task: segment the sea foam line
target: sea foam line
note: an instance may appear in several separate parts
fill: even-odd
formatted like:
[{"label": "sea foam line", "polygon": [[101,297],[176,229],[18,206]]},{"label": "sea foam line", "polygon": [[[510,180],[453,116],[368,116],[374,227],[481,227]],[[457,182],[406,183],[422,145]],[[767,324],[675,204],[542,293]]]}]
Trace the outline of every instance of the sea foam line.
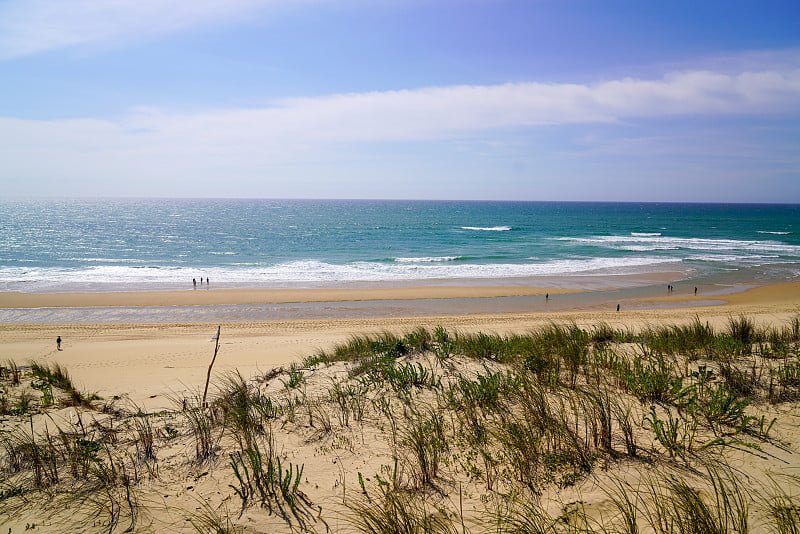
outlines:
[{"label": "sea foam line", "polygon": [[280,284],[312,283],[383,282],[443,279],[495,279],[540,276],[552,276],[581,273],[633,274],[648,266],[678,262],[677,260],[654,257],[620,258],[601,258],[595,258],[509,264],[481,264],[439,261],[414,263],[356,262],[344,264],[334,264],[312,260],[295,261],[269,266],[234,268],[171,267],[167,268],[143,267],[102,266],[68,270],[53,268],[0,268],[0,290],[17,291],[99,290],[124,288],[138,290],[156,287],[184,287],[191,284],[191,278],[210,277],[212,287],[222,287],[226,285],[264,287]]},{"label": "sea foam line", "polygon": [[498,231],[496,232],[504,231],[508,231],[512,230],[512,227],[508,226],[481,227],[466,226],[462,226],[461,229],[465,230],[474,231]]},{"label": "sea foam line", "polygon": [[611,236],[571,237],[562,237],[552,238],[552,240],[570,242],[619,250],[625,250],[639,252],[662,250],[681,250],[704,251],[710,254],[716,254],[720,252],[731,251],[755,253],[769,253],[792,256],[800,256],[800,246],[786,244],[778,241],[718,239],[698,238],[685,238],[661,236],[646,237],[642,236],[613,235]]},{"label": "sea foam line", "polygon": [[402,257],[394,258],[393,262],[402,263],[428,263],[447,262],[456,261],[463,258],[460,256],[444,256],[440,257]]}]

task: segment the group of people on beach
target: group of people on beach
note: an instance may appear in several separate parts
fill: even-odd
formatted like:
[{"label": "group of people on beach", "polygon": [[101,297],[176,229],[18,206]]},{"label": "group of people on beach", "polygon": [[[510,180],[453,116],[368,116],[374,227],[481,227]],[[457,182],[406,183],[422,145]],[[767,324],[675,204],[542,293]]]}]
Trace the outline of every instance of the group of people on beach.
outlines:
[{"label": "group of people on beach", "polygon": [[[196,288],[197,286],[197,282],[196,278],[192,278],[193,288],[197,289]],[[206,286],[210,286],[210,280],[207,276],[205,279]],[[200,276],[200,285],[202,286],[203,284],[204,278]]]}]

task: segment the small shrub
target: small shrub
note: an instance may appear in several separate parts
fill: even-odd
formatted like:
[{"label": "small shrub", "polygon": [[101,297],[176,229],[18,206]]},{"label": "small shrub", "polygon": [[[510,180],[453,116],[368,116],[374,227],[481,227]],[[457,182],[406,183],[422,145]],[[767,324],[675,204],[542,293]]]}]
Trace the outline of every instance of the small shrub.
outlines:
[{"label": "small shrub", "polygon": [[304,359],[301,364],[301,367],[310,369],[316,367],[320,365],[326,365],[332,362],[330,357],[325,352],[321,351],[317,353],[309,356]]},{"label": "small shrub", "polygon": [[402,341],[405,347],[407,347],[410,352],[419,354],[427,351],[431,349],[433,345],[434,336],[429,331],[423,327],[419,327],[407,333],[403,337]]},{"label": "small shrub", "polygon": [[669,363],[665,357],[661,356],[651,360],[646,360],[637,356],[634,360],[632,365],[621,365],[617,370],[623,383],[629,391],[643,402],[649,402],[670,403],[678,397],[683,388],[683,380],[676,375],[673,365]]},{"label": "small shrub", "polygon": [[302,382],[304,377],[304,373],[303,371],[292,366],[288,372],[288,380],[280,380],[286,389],[294,389],[298,387]]},{"label": "small shrub", "polygon": [[38,390],[42,392],[41,405],[44,407],[48,406],[52,404],[54,400],[52,385],[45,381],[37,381],[35,380],[31,382],[31,388]]},{"label": "small shrub", "polygon": [[11,411],[12,414],[18,416],[27,414],[31,410],[33,406],[33,402],[34,398],[28,391],[21,391],[17,397],[16,402]]},{"label": "small shrub", "polygon": [[661,419],[654,408],[652,406],[650,415],[646,420],[649,424],[656,440],[660,443],[671,457],[677,456],[685,459],[686,454],[692,451],[695,432],[696,430],[696,423],[685,420],[679,417],[673,416],[671,410],[667,410],[667,419]]}]

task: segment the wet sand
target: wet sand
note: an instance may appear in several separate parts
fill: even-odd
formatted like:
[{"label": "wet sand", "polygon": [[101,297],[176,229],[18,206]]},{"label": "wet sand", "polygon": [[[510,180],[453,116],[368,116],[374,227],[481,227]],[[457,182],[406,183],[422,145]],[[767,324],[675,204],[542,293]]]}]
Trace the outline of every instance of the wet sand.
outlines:
[{"label": "wet sand", "polygon": [[297,289],[202,289],[185,291],[148,291],[85,293],[32,293],[10,292],[0,293],[0,308],[77,307],[120,306],[173,306],[206,305],[232,305],[239,304],[361,301],[472,298],[537,295],[575,292],[579,290],[507,286],[452,287],[442,286],[422,287],[376,288],[347,289],[343,288]]}]

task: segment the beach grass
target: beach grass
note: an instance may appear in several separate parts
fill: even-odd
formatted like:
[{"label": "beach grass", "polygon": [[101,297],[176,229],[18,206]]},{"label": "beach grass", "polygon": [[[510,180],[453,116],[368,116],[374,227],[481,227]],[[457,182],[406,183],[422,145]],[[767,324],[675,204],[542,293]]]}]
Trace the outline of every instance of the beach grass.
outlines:
[{"label": "beach grass", "polygon": [[[258,523],[260,529],[279,532],[339,530],[343,532],[798,532],[800,479],[786,476],[774,484],[777,454],[797,467],[798,446],[781,415],[796,410],[800,392],[799,321],[767,328],[739,315],[718,332],[697,318],[686,326],[664,325],[622,330],[602,323],[590,328],[552,323],[523,334],[468,333],[418,327],[404,334],[360,334],[291,365],[250,379],[235,371],[218,374],[205,404],[196,392],[173,398],[173,409],[150,414],[135,406],[98,406],[75,388],[65,368],[37,363],[2,376],[3,426],[0,435],[0,515],[6,519],[27,518],[68,503],[71,513],[58,520],[91,526],[87,531],[116,532],[164,528],[174,510],[155,497],[174,494],[176,483],[203,505],[182,511],[187,524],[169,528],[233,533]],[[752,462],[757,491],[746,490],[738,466]],[[238,515],[226,512],[235,502]]]}]

